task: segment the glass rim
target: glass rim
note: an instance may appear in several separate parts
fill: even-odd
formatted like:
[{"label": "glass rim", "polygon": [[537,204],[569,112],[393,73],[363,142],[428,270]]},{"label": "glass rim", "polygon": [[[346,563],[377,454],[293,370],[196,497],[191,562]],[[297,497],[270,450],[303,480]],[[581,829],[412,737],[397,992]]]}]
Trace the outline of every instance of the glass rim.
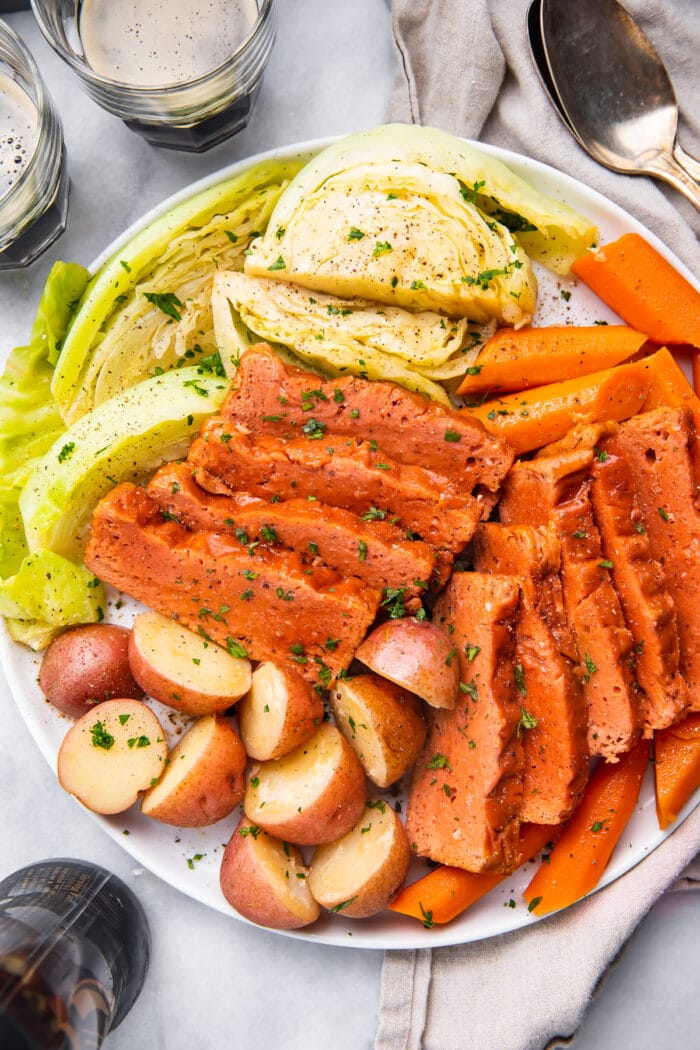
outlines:
[{"label": "glass rim", "polygon": [[170,98],[187,95],[192,89],[215,81],[224,74],[243,56],[257,36],[266,21],[273,6],[274,0],[262,0],[256,20],[249,32],[236,49],[226,60],[207,72],[191,79],[154,85],[138,85],[98,74],[86,61],[78,56],[72,50],[67,50],[56,37],[40,9],[38,0],[30,0],[32,11],[42,33],[55,52],[70,66],[79,77],[98,90],[113,89],[130,95],[134,98],[153,98],[165,93]]},{"label": "glass rim", "polygon": [[52,128],[52,123],[58,122],[51,99],[45,86],[39,69],[30,51],[20,36],[4,20],[0,19],[0,38],[4,36],[15,48],[27,66],[33,88],[36,92],[36,101],[29,96],[31,103],[35,106],[37,113],[37,125],[32,141],[31,152],[18,178],[4,193],[0,194],[0,213],[24,193],[28,182],[33,178],[38,165],[43,162],[42,147]]}]

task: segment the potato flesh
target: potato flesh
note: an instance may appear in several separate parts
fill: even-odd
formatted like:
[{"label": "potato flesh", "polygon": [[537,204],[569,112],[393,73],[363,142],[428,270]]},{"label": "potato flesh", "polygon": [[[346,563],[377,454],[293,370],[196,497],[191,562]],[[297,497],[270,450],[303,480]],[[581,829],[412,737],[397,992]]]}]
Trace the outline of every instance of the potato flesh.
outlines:
[{"label": "potato flesh", "polygon": [[384,813],[380,807],[366,807],[358,824],[343,838],[326,846],[319,847],[312,860],[310,880],[311,890],[321,903],[345,901],[355,895],[381,868],[390,856],[394,840],[395,824],[393,813],[384,802]]},{"label": "potato flesh", "polygon": [[64,738],[58,757],[58,775],[62,786],[92,811],[107,814],[122,812],[135,802],[140,792],[146,790],[161,775],[167,753],[167,747],[162,727],[151,710],[140,701],[112,700],[96,706],[77,721]]},{"label": "potato flesh", "polygon": [[[246,792],[245,811],[249,818],[274,823],[311,806],[330,784],[342,756],[342,739],[335,728],[327,725],[321,727],[310,741],[290,754],[255,769]],[[257,785],[252,782],[257,779]]]},{"label": "potato flesh", "polygon": [[268,753],[279,741],[284,727],[287,707],[287,695],[284,679],[276,666],[270,663],[258,665],[252,677],[252,684],[250,692],[244,701],[245,709],[239,712],[241,733],[248,753],[253,757],[258,757]]},{"label": "potato flesh", "polygon": [[344,689],[341,694],[340,690],[334,694],[333,709],[337,721],[342,724],[343,731],[357,753],[367,775],[372,781],[380,786],[386,786],[387,765],[381,745],[373,713],[368,708],[357,694],[352,694],[349,689]]},{"label": "potato flesh", "polygon": [[187,689],[212,696],[227,695],[238,698],[247,691],[250,681],[250,666],[248,661],[234,657],[214,643],[210,642],[167,617],[155,612],[148,612],[139,616],[134,623],[135,642],[145,659],[168,679]]},{"label": "potato flesh", "polygon": [[253,842],[249,842],[249,847],[253,852],[267,882],[287,909],[300,918],[307,919],[309,915],[309,910],[313,908],[313,900],[307,882],[308,871],[298,850],[289,846],[286,852],[284,844],[261,831]]},{"label": "potato flesh", "polygon": [[[216,727],[216,720],[211,716],[205,716],[197,721],[187,732],[171,753],[167,767],[160,781],[148,793],[148,811],[153,810],[170,797],[180,784],[197,764],[210,746]],[[142,812],[148,812],[145,807]]]}]

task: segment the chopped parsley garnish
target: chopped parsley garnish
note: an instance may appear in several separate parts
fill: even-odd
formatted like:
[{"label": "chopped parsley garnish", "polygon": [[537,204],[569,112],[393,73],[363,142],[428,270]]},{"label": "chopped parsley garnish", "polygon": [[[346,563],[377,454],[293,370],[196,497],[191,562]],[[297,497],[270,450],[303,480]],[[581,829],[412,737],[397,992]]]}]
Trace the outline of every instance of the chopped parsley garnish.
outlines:
[{"label": "chopped parsley garnish", "polygon": [[[526,697],[528,693],[527,687],[525,683],[524,674],[522,664],[516,664],[514,670],[515,683],[518,690],[523,697]],[[529,726],[524,728],[530,728]]]},{"label": "chopped parsley garnish", "polygon": [[148,302],[160,309],[165,315],[177,321],[181,321],[181,315],[180,310],[184,305],[175,293],[170,292],[166,293],[155,293],[145,292],[144,295]]},{"label": "chopped parsley garnish", "polygon": [[228,652],[232,657],[242,659],[248,659],[248,654],[245,648],[235,639],[230,636],[226,638],[226,647]]},{"label": "chopped parsley garnish", "polygon": [[76,447],[74,442],[66,442],[58,453],[58,462],[61,463],[65,462],[73,453]]},{"label": "chopped parsley garnish", "polygon": [[377,241],[371,256],[374,258],[379,257],[393,250],[391,243],[387,241]]},{"label": "chopped parsley garnish", "polygon": [[598,833],[602,830],[604,826],[603,822],[599,821],[595,821],[591,826],[590,830],[594,833]]},{"label": "chopped parsley garnish", "polygon": [[358,555],[360,563],[366,560],[368,549],[366,542],[364,540],[360,540],[358,544]]},{"label": "chopped parsley garnish", "polygon": [[348,241],[359,241],[365,237],[365,233],[362,231],[352,226],[347,237]]},{"label": "chopped parsley garnish", "polygon": [[325,424],[322,423],[311,417],[302,427],[302,432],[310,439],[322,439],[325,429]]},{"label": "chopped parsley garnish", "polygon": [[136,748],[141,749],[150,746],[151,742],[148,736],[144,735],[140,735],[140,736],[128,739],[127,744],[130,749]]},{"label": "chopped parsley garnish", "polygon": [[451,770],[451,767],[446,756],[437,752],[429,761],[427,764],[427,768],[432,769],[440,769],[445,768]]},{"label": "chopped parsley garnish", "polygon": [[469,662],[473,662],[481,650],[480,646],[467,643],[465,646],[465,651],[467,658]]},{"label": "chopped parsley garnish", "polygon": [[520,736],[523,730],[528,730],[536,728],[538,724],[538,719],[534,716],[523,707],[519,708],[521,713],[517,728],[517,735]]},{"label": "chopped parsley garnish", "polygon": [[361,520],[366,522],[376,520],[384,520],[386,517],[386,511],[372,506],[361,516]]},{"label": "chopped parsley garnish", "polygon": [[476,685],[474,682],[466,683],[461,682],[459,687],[462,692],[467,694],[474,700],[478,700],[478,690]]},{"label": "chopped parsley garnish", "polygon": [[456,443],[461,441],[461,435],[457,432],[451,429],[447,429],[445,432],[444,439],[447,442]]},{"label": "chopped parsley garnish", "polygon": [[670,516],[668,512],[662,507],[658,507],[658,512],[661,517],[665,522],[669,521]]},{"label": "chopped parsley garnish", "polygon": [[107,732],[102,721],[98,721],[90,728],[92,747],[100,748],[104,750],[110,750],[113,746],[115,742],[114,736]]},{"label": "chopped parsley garnish", "polygon": [[267,268],[269,272],[284,270],[286,269],[286,264],[284,260],[281,255]]}]

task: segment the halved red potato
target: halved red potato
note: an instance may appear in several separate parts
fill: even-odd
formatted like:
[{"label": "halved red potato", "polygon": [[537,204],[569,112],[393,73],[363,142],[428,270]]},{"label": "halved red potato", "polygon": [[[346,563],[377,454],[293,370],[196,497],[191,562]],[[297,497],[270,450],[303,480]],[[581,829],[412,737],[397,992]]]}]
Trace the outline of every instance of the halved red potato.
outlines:
[{"label": "halved red potato", "polygon": [[165,769],[158,783],[143,795],[141,807],[143,813],[164,823],[180,827],[197,827],[209,825],[229,815],[242,799],[245,788],[245,772],[247,757],[238,733],[225,719],[209,715],[198,719],[180,740],[168,757]]},{"label": "halved red potato", "polygon": [[62,712],[74,718],[79,718],[97,704],[114,697],[141,699],[145,693],[133,678],[128,657],[129,630],[109,624],[89,624],[74,627],[58,635],[50,644],[43,657],[39,674],[39,685],[49,701]]},{"label": "halved red potato", "polygon": [[420,701],[412,694],[394,683],[377,675],[367,674],[338,680],[329,697],[336,723],[357,754],[366,774],[372,782],[381,787],[386,787],[400,779],[418,758],[423,745],[426,729]]},{"label": "halved red potato", "polygon": [[362,767],[353,749],[334,725],[323,722],[309,740],[281,759],[253,766],[244,798],[244,811],[248,820],[278,838],[302,845],[330,842],[346,833],[356,822],[365,804],[365,779]]},{"label": "halved red potato", "polygon": [[310,864],[309,885],[312,895],[324,908],[348,918],[364,918],[375,914],[384,909],[406,879],[410,860],[410,848],[405,828],[392,808],[381,799],[368,802],[356,826],[339,840],[319,847],[314,853]]},{"label": "halved red potato", "polygon": [[385,622],[369,634],[356,651],[356,657],[373,671],[414,693],[432,707],[452,709],[455,705],[459,686],[459,672],[457,654],[448,635],[436,624],[411,618],[403,618]]},{"label": "halved red potato", "polygon": [[233,656],[220,646],[204,637],[182,626],[174,620],[155,612],[150,611],[139,615],[134,622],[129,643],[129,660],[134,677],[148,695],[164,704],[188,714],[201,715],[220,713],[234,704],[249,691],[251,680],[251,664],[246,658]]},{"label": "halved red potato", "polygon": [[315,922],[320,913],[320,907],[311,894],[307,882],[308,871],[298,848],[269,835],[259,827],[244,819],[235,830],[224,851],[220,873],[220,885],[225,898],[234,909],[253,923],[275,929],[294,929],[303,927]]},{"label": "halved red potato", "polygon": [[241,700],[237,710],[240,732],[249,757],[262,761],[280,758],[311,737],[323,719],[323,702],[313,687],[291,668],[284,668],[265,660],[253,672],[250,692]]},{"label": "halved red potato", "polygon": [[63,739],[57,759],[58,778],[63,787],[89,809],[100,814],[112,814],[124,811],[135,802],[139,794],[157,782],[163,770],[167,754],[165,735],[157,718],[148,706],[141,701],[129,699],[114,699],[95,706],[74,724]]}]

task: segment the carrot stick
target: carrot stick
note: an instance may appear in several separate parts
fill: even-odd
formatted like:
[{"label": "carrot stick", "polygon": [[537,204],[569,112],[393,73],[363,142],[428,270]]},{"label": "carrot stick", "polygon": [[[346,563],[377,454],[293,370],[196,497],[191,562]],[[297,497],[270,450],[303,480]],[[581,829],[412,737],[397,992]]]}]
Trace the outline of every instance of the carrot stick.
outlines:
[{"label": "carrot stick", "polygon": [[629,233],[593,252],[586,253],[572,264],[571,270],[627,323],[647,335],[649,339],[659,344],[690,345],[700,347],[700,294],[646,240],[636,233]]},{"label": "carrot stick", "polygon": [[493,394],[522,390],[597,372],[615,365],[633,356],[646,341],[646,336],[624,325],[594,326],[587,327],[557,326],[537,328],[528,327],[517,330],[502,328],[484,345],[475,364],[467,372],[456,393],[466,396],[482,394],[486,390]]},{"label": "carrot stick", "polygon": [[675,408],[686,407],[692,411],[695,424],[696,432],[700,433],[700,400],[684,373],[668,349],[663,348],[647,359],[652,365],[652,384],[642,410],[645,411],[665,405]]},{"label": "carrot stick", "polygon": [[[402,890],[389,906],[390,910],[419,919],[428,927],[449,922],[509,876],[502,873],[472,873],[455,867],[441,866]],[[518,867],[529,860],[549,842],[555,840],[561,829],[561,825],[522,824],[520,830],[520,841],[518,853]]]},{"label": "carrot stick", "polygon": [[540,867],[523,894],[528,903],[529,910],[542,915],[567,907],[595,888],[635,807],[650,754],[650,741],[642,741],[632,750],[621,756],[618,763],[600,763],[589,781],[581,802],[565,827],[549,857],[549,862]]},{"label": "carrot stick", "polygon": [[640,411],[652,385],[651,369],[654,356],[640,361],[621,365],[607,370],[487,401],[480,405],[460,410],[480,420],[486,429],[503,437],[519,455],[561,439],[574,425],[609,420],[624,420]]},{"label": "carrot stick", "polygon": [[657,815],[660,829],[664,829],[677,818],[678,814],[700,783],[700,714],[694,714],[687,717],[683,722],[655,733],[655,770]]}]

